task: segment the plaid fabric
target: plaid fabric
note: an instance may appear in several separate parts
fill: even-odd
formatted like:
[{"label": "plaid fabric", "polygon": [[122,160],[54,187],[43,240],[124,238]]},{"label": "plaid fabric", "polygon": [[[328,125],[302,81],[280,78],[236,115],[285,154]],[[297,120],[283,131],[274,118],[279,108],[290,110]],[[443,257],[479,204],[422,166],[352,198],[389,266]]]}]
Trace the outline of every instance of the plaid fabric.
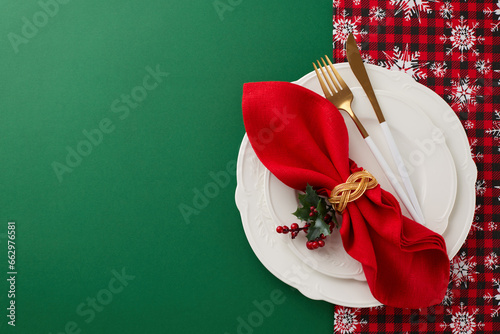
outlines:
[{"label": "plaid fabric", "polygon": [[434,90],[448,102],[461,120],[469,138],[472,156],[479,170],[476,186],[477,204],[472,228],[464,245],[452,261],[449,289],[446,297],[441,304],[427,309],[415,310],[384,307],[357,309],[335,306],[334,333],[446,333],[461,334],[484,333],[500,333],[500,159],[500,0],[333,0],[333,31],[334,61],[340,62],[346,61],[344,47],[349,31],[355,35],[365,61],[388,68],[407,72],[416,80]]}]

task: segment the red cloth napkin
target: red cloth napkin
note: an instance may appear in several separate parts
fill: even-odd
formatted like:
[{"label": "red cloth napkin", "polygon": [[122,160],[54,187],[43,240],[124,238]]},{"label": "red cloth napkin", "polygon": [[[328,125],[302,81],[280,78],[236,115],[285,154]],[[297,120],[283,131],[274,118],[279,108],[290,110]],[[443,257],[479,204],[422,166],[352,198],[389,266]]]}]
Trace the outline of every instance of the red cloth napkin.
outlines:
[{"label": "red cloth napkin", "polygon": [[[277,178],[287,185],[298,190],[304,190],[308,183],[327,196],[336,185],[345,182],[351,173],[361,170],[349,157],[348,146],[348,133],[342,115],[329,101],[314,92],[294,84],[282,82],[245,83],[243,95],[243,117],[248,137],[259,159]],[[374,297],[385,305],[415,308],[427,307],[441,302],[446,292],[449,278],[449,262],[443,238],[425,227],[402,215],[398,202],[391,194],[378,187],[367,191],[361,198],[348,204],[343,214],[340,231],[345,251],[362,264],[369,287]]]}]

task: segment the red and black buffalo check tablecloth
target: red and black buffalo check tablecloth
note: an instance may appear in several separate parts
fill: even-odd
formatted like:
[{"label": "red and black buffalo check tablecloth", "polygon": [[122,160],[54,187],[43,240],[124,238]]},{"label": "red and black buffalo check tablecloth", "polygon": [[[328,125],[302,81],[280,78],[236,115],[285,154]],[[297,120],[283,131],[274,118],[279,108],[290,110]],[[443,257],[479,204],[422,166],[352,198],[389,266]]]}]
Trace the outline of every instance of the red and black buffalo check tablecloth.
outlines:
[{"label": "red and black buffalo check tablecloth", "polygon": [[335,307],[334,333],[451,333],[455,334],[500,333],[500,105],[500,0],[333,0],[333,57],[336,62],[346,61],[344,44],[350,32],[354,34],[366,62],[409,73],[414,79],[432,89],[448,102],[462,122],[469,139],[471,154],[478,167],[476,214],[469,235],[463,247],[451,261],[449,289],[445,298],[440,305],[418,310],[383,307],[356,309],[339,306]]}]

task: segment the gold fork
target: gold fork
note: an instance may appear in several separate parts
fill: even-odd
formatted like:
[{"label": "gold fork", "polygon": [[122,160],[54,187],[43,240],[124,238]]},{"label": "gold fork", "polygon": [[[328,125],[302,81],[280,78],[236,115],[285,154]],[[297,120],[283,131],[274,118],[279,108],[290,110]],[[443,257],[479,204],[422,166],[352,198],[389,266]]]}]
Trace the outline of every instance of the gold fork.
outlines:
[{"label": "gold fork", "polygon": [[380,165],[391,183],[394,189],[414,220],[422,224],[424,223],[416,212],[409,198],[399,183],[384,157],[360,121],[352,110],[351,105],[353,98],[352,92],[333,65],[328,57],[325,55],[328,65],[322,57],[323,67],[317,59],[318,67],[314,62],[313,64],[316,74],[326,98],[339,109],[346,111],[352,119]]},{"label": "gold fork", "polygon": [[[324,67],[323,68],[317,59],[318,67],[313,63],[314,68],[319,81],[326,98],[339,109],[346,111],[352,119],[363,137],[366,138],[369,136],[367,132],[362,124],[352,110],[351,105],[353,98],[353,94],[345,82],[335,68],[328,57],[325,55],[329,65],[328,67],[323,58],[321,58]],[[324,78],[324,81],[319,73],[318,66],[322,73]],[[328,76],[324,69],[328,72]]]}]

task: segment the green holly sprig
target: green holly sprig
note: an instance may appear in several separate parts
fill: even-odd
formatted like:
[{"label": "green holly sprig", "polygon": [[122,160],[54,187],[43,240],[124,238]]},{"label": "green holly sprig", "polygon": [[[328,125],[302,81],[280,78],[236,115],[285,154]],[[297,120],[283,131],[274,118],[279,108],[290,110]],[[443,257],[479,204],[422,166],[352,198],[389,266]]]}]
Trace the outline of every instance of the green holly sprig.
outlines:
[{"label": "green holly sprig", "polygon": [[338,226],[335,216],[335,212],[327,200],[323,197],[319,196],[312,186],[308,184],[304,193],[298,195],[299,202],[299,206],[293,214],[299,219],[305,223],[304,227],[299,227],[297,223],[292,223],[289,229],[287,226],[277,226],[276,232],[286,234],[290,232],[293,240],[301,230],[306,233],[307,237],[306,247],[309,249],[316,249],[325,245],[325,238],[332,233],[333,229]]}]

